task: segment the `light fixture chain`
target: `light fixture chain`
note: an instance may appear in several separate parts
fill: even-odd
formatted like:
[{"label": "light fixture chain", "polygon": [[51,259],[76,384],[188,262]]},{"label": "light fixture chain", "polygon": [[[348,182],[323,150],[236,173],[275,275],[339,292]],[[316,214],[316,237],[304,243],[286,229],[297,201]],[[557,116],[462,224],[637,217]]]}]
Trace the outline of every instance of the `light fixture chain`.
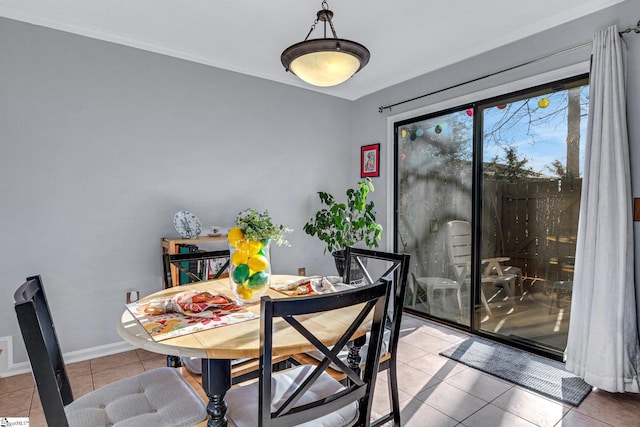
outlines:
[{"label": "light fixture chain", "polygon": [[308,41],[307,40],[315,28],[316,25],[318,21],[317,18],[312,25],[307,35],[304,40],[304,41]]}]

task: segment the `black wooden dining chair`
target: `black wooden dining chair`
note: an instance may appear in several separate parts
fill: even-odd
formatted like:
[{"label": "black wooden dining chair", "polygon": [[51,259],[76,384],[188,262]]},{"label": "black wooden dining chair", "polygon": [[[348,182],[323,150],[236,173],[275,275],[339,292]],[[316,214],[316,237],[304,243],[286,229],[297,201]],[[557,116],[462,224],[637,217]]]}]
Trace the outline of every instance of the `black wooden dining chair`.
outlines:
[{"label": "black wooden dining chair", "polygon": [[[372,426],[380,426],[392,420],[395,426],[400,426],[400,411],[397,378],[397,361],[396,354],[400,332],[400,327],[406,290],[410,256],[408,254],[394,253],[349,247],[345,251],[345,269],[342,281],[349,286],[359,286],[374,283],[374,277],[389,279],[392,283],[392,294],[386,318],[383,339],[383,347],[379,369],[387,371],[390,411],[372,422]],[[367,350],[367,335],[356,340],[339,354],[340,359],[355,369],[365,360],[364,355]],[[321,355],[316,350],[300,354],[293,355],[291,358],[294,363],[314,363]],[[348,378],[336,364],[331,364],[328,371],[336,379],[348,384]],[[356,276],[358,280],[351,280]]]},{"label": "black wooden dining chair", "polygon": [[[171,266],[177,269],[185,278],[186,283],[218,279],[227,274],[230,261],[230,251],[228,250],[200,251],[176,254],[163,254],[164,280],[164,289],[180,285],[171,283]],[[258,373],[258,359],[250,359],[237,359],[232,361],[232,380],[233,384],[257,378]],[[202,375],[202,359],[193,357],[183,357],[167,355],[167,367],[178,367],[183,366],[191,373],[195,375]],[[276,358],[274,369],[282,369],[288,365],[286,356]]]},{"label": "black wooden dining chair", "polygon": [[398,392],[397,369],[397,352],[408,277],[410,254],[396,253],[349,247],[345,250],[346,263],[343,281],[349,284],[352,271],[356,266],[363,273],[365,283],[372,283],[375,277],[385,278],[392,281],[393,285],[392,301],[389,305],[385,326],[385,339],[386,349],[382,353],[379,371],[387,370],[389,401],[391,411],[372,422],[372,426],[379,426],[393,420],[393,425],[400,426],[400,405]]},{"label": "black wooden dining chair", "polygon": [[14,295],[16,313],[45,417],[49,426],[64,427],[109,426],[113,425],[160,426],[189,426],[199,423],[207,416],[205,403],[179,372],[171,368],[157,368],[107,385],[74,400],[56,331],[40,276],[28,277],[16,291]]},{"label": "black wooden dining chair", "polygon": [[[164,286],[165,289],[183,284],[207,280],[219,279],[228,270],[229,264],[230,252],[227,248],[226,250],[208,251],[202,251],[174,254],[163,254]],[[171,267],[175,268],[180,272],[179,276],[185,277],[185,283],[172,283]]]},{"label": "black wooden dining chair", "polygon": [[[227,271],[230,263],[230,252],[227,248],[226,250],[208,251],[201,251],[173,254],[163,254],[164,288],[166,289],[174,286],[208,280],[218,279]],[[167,367],[179,367],[184,365],[192,374],[201,375],[201,358],[182,358],[178,356],[167,355]],[[179,273],[178,277],[185,277],[185,283],[172,283],[172,267],[177,269]]]},{"label": "black wooden dining chair", "polygon": [[[244,383],[228,391],[225,397],[228,406],[227,417],[237,427],[291,426],[300,424],[334,426],[369,426],[373,396],[380,358],[386,311],[391,292],[391,281],[383,278],[373,284],[334,293],[312,296],[275,299],[265,296],[261,298],[260,355],[260,373],[258,382]],[[305,337],[325,358],[317,365],[301,365],[279,372],[272,372],[272,351],[274,319],[283,319],[287,325]],[[302,316],[354,306],[363,305],[350,324],[345,326],[340,339],[330,348],[324,345],[312,331],[303,326]],[[364,325],[372,313],[371,327],[365,368],[362,374],[352,369],[338,357],[338,353],[346,346],[355,332]],[[349,378],[350,383],[345,386],[325,372],[330,363],[337,364]]]}]

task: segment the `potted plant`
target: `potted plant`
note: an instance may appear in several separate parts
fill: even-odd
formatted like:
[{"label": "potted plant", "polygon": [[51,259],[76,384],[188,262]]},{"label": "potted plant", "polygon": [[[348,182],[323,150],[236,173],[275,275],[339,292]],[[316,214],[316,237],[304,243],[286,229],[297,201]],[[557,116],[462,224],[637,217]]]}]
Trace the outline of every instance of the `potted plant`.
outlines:
[{"label": "potted plant", "polygon": [[344,249],[348,246],[353,246],[362,241],[368,248],[377,247],[381,236],[382,226],[376,222],[376,214],[373,201],[367,202],[368,193],[374,191],[374,187],[370,179],[366,178],[358,183],[356,188],[351,188],[346,191],[347,203],[340,203],[331,194],[324,192],[318,192],[321,203],[326,206],[317,212],[304,226],[304,231],[311,236],[316,236],[326,244],[325,253],[329,251],[334,256],[338,273],[343,276],[344,268]]}]

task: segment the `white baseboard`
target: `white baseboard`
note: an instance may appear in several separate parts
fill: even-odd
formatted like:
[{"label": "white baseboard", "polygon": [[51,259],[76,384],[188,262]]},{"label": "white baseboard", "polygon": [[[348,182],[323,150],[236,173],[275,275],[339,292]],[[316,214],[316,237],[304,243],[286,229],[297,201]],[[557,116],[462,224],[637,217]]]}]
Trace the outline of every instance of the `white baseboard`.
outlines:
[{"label": "white baseboard", "polygon": [[[66,364],[74,363],[128,351],[135,349],[135,347],[123,341],[118,342],[75,351],[63,354],[64,359]],[[14,363],[13,358],[13,336],[0,337],[0,347],[2,351],[0,354],[0,377],[7,377],[25,373],[31,372],[31,367],[29,361]]]}]

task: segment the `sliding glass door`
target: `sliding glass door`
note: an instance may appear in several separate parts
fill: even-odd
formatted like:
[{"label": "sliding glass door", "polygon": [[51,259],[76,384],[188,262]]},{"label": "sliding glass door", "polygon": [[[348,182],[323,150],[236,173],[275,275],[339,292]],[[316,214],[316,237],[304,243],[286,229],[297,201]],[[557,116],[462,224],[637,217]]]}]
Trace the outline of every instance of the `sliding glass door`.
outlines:
[{"label": "sliding glass door", "polygon": [[498,259],[493,266],[483,264],[484,291],[490,312],[484,311],[479,330],[512,341],[560,354],[566,346],[573,283],[573,272],[582,180],[588,96],[588,86],[584,79],[485,104],[477,110],[482,124],[482,143],[483,163],[481,181],[482,198],[480,246],[481,260]]},{"label": "sliding glass door", "polygon": [[584,76],[449,110],[395,123],[396,177],[396,249],[412,254],[409,284],[405,308],[415,313],[470,329],[474,332],[559,357],[566,345],[573,281],[573,270],[579,209],[588,96],[588,80]]},{"label": "sliding glass door", "polygon": [[396,232],[398,249],[411,254],[411,264],[407,308],[440,319],[470,326],[469,308],[470,282],[464,277],[459,277],[450,262],[447,246],[447,223],[454,219],[470,219],[472,212],[472,169],[473,123],[472,110],[464,108],[458,110],[418,118],[405,123],[399,123],[396,128],[397,154],[397,228]]}]

